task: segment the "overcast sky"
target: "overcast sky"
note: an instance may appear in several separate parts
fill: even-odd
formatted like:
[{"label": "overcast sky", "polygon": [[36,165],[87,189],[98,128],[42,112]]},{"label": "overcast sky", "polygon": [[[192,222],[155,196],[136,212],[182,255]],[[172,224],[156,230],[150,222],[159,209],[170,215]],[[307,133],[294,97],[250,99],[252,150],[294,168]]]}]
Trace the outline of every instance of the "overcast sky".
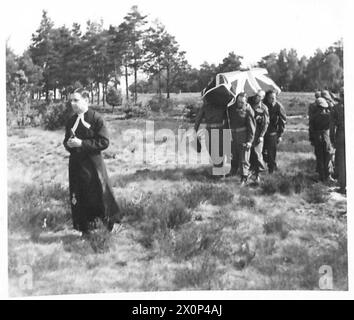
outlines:
[{"label": "overcast sky", "polygon": [[192,67],[198,67],[205,61],[218,64],[231,50],[244,57],[244,64],[256,62],[263,56],[271,52],[278,52],[283,48],[295,48],[300,55],[311,56],[317,48],[324,49],[343,36],[345,7],[346,0],[242,0],[221,0],[209,1],[177,0],[173,1],[167,0],[95,0],[62,0],[58,1],[44,0],[18,1],[5,1],[4,20],[5,34],[9,44],[17,54],[21,54],[30,44],[31,36],[39,26],[43,9],[47,10],[50,18],[54,21],[56,26],[66,25],[71,26],[73,22],[79,22],[84,29],[87,20],[104,20],[105,26],[119,24],[132,5],[137,4],[141,12],[149,15],[149,20],[159,19],[176,38],[181,48],[187,52],[187,58]]}]

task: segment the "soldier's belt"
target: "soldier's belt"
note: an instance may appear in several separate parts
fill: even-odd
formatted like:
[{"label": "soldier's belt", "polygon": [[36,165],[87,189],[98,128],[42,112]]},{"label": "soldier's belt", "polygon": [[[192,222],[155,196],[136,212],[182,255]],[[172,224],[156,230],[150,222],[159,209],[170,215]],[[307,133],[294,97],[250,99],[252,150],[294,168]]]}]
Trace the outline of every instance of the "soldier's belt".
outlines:
[{"label": "soldier's belt", "polygon": [[231,129],[233,133],[234,132],[242,132],[247,130],[247,127],[239,127],[241,128]]},{"label": "soldier's belt", "polygon": [[268,136],[272,136],[277,135],[277,132],[272,132],[267,134]]},{"label": "soldier's belt", "polygon": [[223,127],[224,124],[222,123],[209,123],[211,124],[207,124],[207,128],[218,128]]}]

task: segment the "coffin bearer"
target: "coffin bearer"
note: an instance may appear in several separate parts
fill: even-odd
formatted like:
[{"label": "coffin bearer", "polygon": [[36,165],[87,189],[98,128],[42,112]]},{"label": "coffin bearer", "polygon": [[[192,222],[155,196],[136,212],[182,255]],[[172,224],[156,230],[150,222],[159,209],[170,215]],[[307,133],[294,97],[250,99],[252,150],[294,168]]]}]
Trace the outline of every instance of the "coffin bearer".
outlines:
[{"label": "coffin bearer", "polygon": [[116,219],[119,220],[119,208],[114,198],[103,159],[101,155],[101,151],[107,148],[109,144],[108,133],[102,118],[98,113],[89,109],[89,92],[82,89],[77,89],[71,96],[71,104],[75,115],[70,118],[66,125],[64,144],[65,148],[70,152],[69,165],[69,185],[73,224],[74,229],[81,231],[86,236],[95,226],[95,219],[99,217],[110,231]]},{"label": "coffin bearer", "polygon": [[264,136],[267,130],[269,123],[269,116],[268,109],[262,101],[264,99],[265,93],[263,90],[259,90],[253,99],[253,104],[251,105],[254,111],[255,118],[256,124],[256,129],[255,136],[251,150],[250,158],[251,172],[253,172],[255,177],[255,182],[260,182],[259,173],[266,170],[262,152],[263,148]]},{"label": "coffin bearer", "polygon": [[264,102],[268,109],[269,115],[269,123],[267,131],[264,138],[263,156],[268,165],[269,173],[273,173],[273,171],[277,169],[276,156],[277,150],[277,146],[282,139],[282,135],[284,131],[286,122],[286,115],[285,110],[281,104],[277,100],[277,95],[274,90],[270,90],[266,92]]},{"label": "coffin bearer", "polygon": [[212,162],[213,166],[213,173],[219,169],[223,167],[224,162],[223,139],[223,131],[226,127],[226,105],[215,105],[211,103],[204,99],[203,104],[196,117],[194,128],[197,133],[203,119],[205,119],[208,136],[206,139],[207,149],[211,157]]},{"label": "coffin bearer", "polygon": [[309,129],[312,133],[313,143],[315,148],[316,162],[316,167],[318,171],[320,180],[324,182],[333,182],[334,180],[331,176],[332,170],[331,159],[333,151],[332,145],[330,139],[331,113],[330,108],[327,102],[324,98],[321,97],[316,99],[316,102],[318,110],[311,117],[309,123]]},{"label": "coffin bearer", "polygon": [[[308,116],[309,122],[312,117],[319,109],[317,105],[316,99],[321,97],[321,91],[316,91],[315,94],[315,101],[310,104],[308,108]],[[312,146],[314,146],[314,139],[312,129],[310,125],[309,126],[309,140]],[[317,168],[316,167],[316,172],[319,173],[319,169]]]},{"label": "coffin bearer", "polygon": [[346,193],[346,172],[345,149],[345,132],[344,109],[344,92],[343,87],[340,92],[340,102],[335,105],[333,112],[333,121],[335,133],[334,143],[336,148],[335,155],[335,163],[336,171],[340,189],[338,190],[342,193]]},{"label": "coffin bearer", "polygon": [[253,109],[247,102],[247,96],[244,92],[237,95],[235,103],[228,108],[228,112],[232,136],[231,153],[232,151],[231,170],[229,176],[236,175],[239,168],[241,177],[241,184],[243,185],[247,183],[249,172],[250,163],[249,163],[252,144],[255,136],[256,126]]}]

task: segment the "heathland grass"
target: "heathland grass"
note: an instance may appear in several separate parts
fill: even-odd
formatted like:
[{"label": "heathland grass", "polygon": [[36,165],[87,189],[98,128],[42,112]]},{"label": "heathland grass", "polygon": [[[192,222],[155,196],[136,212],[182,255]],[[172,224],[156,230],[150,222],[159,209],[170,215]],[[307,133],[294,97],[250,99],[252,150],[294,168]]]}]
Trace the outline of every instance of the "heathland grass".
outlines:
[{"label": "heathland grass", "polygon": [[[72,229],[68,195],[67,167],[68,155],[62,146],[63,130],[50,132],[39,129],[12,130],[8,136],[9,254],[9,274],[10,294],[14,296],[29,295],[139,291],[210,289],[214,290],[239,289],[292,289],[319,290],[319,270],[322,265],[330,265],[333,271],[333,287],[337,290],[348,290],[347,260],[346,198],[332,192],[331,188],[316,182],[315,165],[312,147],[308,142],[306,129],[302,131],[294,126],[302,125],[306,128],[306,120],[288,126],[278,154],[279,170],[272,175],[264,174],[260,184],[240,187],[238,178],[215,179],[210,176],[210,166],[204,164],[176,165],[164,140],[157,143],[147,139],[147,148],[156,147],[156,158],[137,162],[135,156],[138,147],[133,140],[122,141],[126,129],[145,129],[145,119],[116,120],[106,114],[106,118],[111,137],[111,144],[104,156],[115,194],[124,216],[115,233],[107,233],[102,226],[88,239],[84,240]],[[168,120],[156,120],[155,129],[169,128],[176,132],[179,126],[189,127],[186,123]],[[26,288],[21,286],[24,267],[33,271],[33,286]],[[298,95],[289,94],[288,101]],[[202,158],[207,153],[203,147]]]}]

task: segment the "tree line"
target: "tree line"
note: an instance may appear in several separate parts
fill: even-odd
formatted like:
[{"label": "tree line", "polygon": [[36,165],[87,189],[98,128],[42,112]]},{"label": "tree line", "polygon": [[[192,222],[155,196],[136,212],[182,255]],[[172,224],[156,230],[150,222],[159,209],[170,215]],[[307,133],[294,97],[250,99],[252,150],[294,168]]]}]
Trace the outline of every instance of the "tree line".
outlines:
[{"label": "tree line", "polygon": [[[39,27],[33,34],[29,48],[20,56],[16,56],[10,48],[6,46],[6,65],[7,97],[13,102],[18,92],[14,88],[24,88],[30,99],[66,99],[73,87],[84,86],[91,92],[91,103],[105,103],[108,87],[118,88],[121,81],[125,82],[127,100],[132,99],[136,104],[138,93],[154,92],[160,95],[165,92],[168,99],[171,92],[199,92],[205,87],[210,79],[218,73],[239,70],[241,69],[243,57],[231,52],[217,65],[205,62],[198,68],[192,68],[186,58],[186,52],[181,50],[176,38],[167,31],[165,26],[157,20],[149,22],[146,15],[142,14],[137,6],[133,6],[119,25],[105,28],[103,22],[87,21],[85,30],[77,23],[73,23],[71,29],[65,26],[55,27],[47,12],[43,11]],[[324,88],[336,91],[343,85],[343,41],[339,40],[323,52],[319,48],[310,59],[305,56],[299,57],[295,49],[284,49],[277,53],[270,53],[253,66],[266,68],[271,78],[285,91],[311,91]],[[145,74],[147,80],[138,80],[141,73]],[[128,83],[129,75],[133,77],[133,85]]]}]

